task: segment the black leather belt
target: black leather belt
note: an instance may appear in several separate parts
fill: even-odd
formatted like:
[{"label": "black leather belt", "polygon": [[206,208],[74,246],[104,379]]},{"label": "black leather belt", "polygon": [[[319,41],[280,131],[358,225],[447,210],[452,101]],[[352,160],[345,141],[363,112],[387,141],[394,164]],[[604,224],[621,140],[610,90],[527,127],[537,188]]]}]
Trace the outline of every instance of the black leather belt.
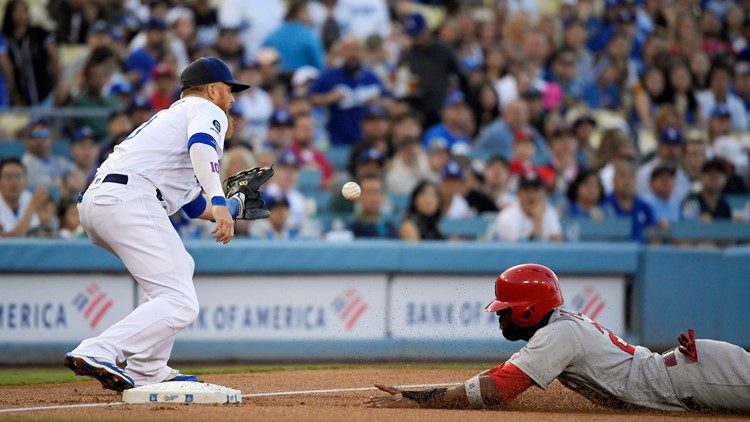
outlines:
[{"label": "black leather belt", "polygon": [[[128,175],[115,173],[111,173],[106,175],[102,181],[102,183],[115,183],[120,184],[127,185],[128,181]],[[156,197],[159,201],[163,201],[163,197],[159,189],[157,187],[156,192]],[[78,203],[82,202],[84,192],[80,192],[78,198]]]}]

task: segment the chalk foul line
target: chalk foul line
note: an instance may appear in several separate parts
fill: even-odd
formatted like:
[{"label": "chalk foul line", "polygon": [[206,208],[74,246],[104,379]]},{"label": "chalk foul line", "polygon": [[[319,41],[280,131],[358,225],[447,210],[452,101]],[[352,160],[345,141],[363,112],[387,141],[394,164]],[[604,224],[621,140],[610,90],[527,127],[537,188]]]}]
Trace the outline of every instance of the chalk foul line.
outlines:
[{"label": "chalk foul line", "polygon": [[[326,394],[377,390],[376,387],[355,387],[351,388],[324,389],[312,390],[286,391],[275,392],[255,393],[242,394],[242,398],[252,398],[278,396],[305,395]],[[118,401],[116,402],[88,403],[80,404],[58,405],[15,408],[0,408],[0,413],[21,412],[83,408],[113,406],[117,406],[127,404],[124,402]],[[461,384],[457,382],[450,383],[420,384],[394,386],[397,388],[403,389],[410,388],[429,388],[440,387]]]}]

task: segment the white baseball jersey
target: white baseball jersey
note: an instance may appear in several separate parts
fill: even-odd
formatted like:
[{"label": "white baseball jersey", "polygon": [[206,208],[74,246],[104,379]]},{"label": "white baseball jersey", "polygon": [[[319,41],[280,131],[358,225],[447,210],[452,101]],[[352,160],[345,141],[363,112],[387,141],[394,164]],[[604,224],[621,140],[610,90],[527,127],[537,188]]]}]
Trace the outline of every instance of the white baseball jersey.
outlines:
[{"label": "white baseball jersey", "polygon": [[525,347],[508,360],[544,389],[556,378],[563,384],[594,402],[607,406],[617,406],[624,403],[661,410],[688,410],[693,405],[710,409],[729,410],[750,410],[750,354],[738,346],[723,342],[708,340],[696,340],[698,362],[690,362],[676,350],[676,365],[667,367],[663,356],[640,346],[630,345],[615,334],[583,315],[558,309],[554,311],[548,324],[536,332]]},{"label": "white baseball jersey", "polygon": [[[206,99],[195,97],[187,97],[172,104],[170,108],[159,112],[138,128],[118,146],[97,171],[97,176],[111,173],[136,174],[150,181],[161,193],[166,204],[167,213],[171,215],[193,199],[201,189],[200,185],[195,175],[188,148],[188,141],[195,133],[204,133],[213,137],[218,158],[223,156],[224,139],[228,125],[227,117],[222,109]],[[218,163],[206,163],[215,167],[215,172],[218,173]]]},{"label": "white baseball jersey", "polygon": [[[30,204],[33,194],[27,190],[21,193],[19,200],[19,205],[17,211],[12,210],[3,197],[0,195],[0,232],[4,231],[9,232],[16,228],[20,219],[26,211]],[[28,229],[36,228],[40,224],[37,213],[33,213]]]}]

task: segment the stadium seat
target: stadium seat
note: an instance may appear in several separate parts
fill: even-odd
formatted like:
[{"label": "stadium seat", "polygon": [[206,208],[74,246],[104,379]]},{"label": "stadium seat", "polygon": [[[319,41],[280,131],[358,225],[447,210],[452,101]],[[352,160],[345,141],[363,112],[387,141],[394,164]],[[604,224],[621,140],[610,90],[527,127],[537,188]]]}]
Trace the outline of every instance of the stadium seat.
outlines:
[{"label": "stadium seat", "polygon": [[70,143],[66,141],[54,141],[51,148],[52,154],[56,156],[60,156],[71,160]]},{"label": "stadium seat", "polygon": [[334,222],[338,222],[338,224],[343,224],[344,227],[347,227],[351,218],[351,214],[329,213],[319,213],[315,219],[318,223],[322,233],[325,233],[333,229]]},{"label": "stadium seat", "polygon": [[299,178],[298,187],[302,192],[306,192],[319,189],[321,185],[322,179],[322,174],[320,169],[316,167],[304,167],[299,170]]},{"label": "stadium seat", "polygon": [[622,218],[596,221],[596,220],[577,218],[570,218],[561,220],[566,241],[628,241],[631,235],[632,223],[630,218]]},{"label": "stadium seat", "polygon": [[726,199],[732,211],[735,212],[745,211],[746,208],[750,202],[750,195],[727,195]]},{"label": "stadium seat", "polygon": [[395,214],[400,214],[404,213],[407,209],[409,205],[410,195],[406,194],[402,194],[390,193],[389,197],[393,205]]},{"label": "stadium seat", "polygon": [[316,205],[316,214],[324,211],[327,207],[331,196],[331,192],[327,190],[316,189],[314,190],[308,190],[304,192],[305,197],[314,200]]},{"label": "stadium seat", "polygon": [[19,141],[0,141],[0,159],[10,158],[13,157],[20,158],[25,151],[25,145]]},{"label": "stadium seat", "polygon": [[457,236],[469,239],[476,239],[487,234],[488,228],[492,221],[491,219],[481,216],[476,217],[462,218],[445,218],[440,221],[440,228],[442,232],[446,237]]},{"label": "stadium seat", "polygon": [[331,146],[325,153],[331,164],[336,170],[346,170],[348,166],[350,153],[351,153],[351,146]]},{"label": "stadium seat", "polygon": [[722,241],[726,240],[745,241],[750,241],[750,223],[741,223],[729,221],[716,221],[708,223],[697,221],[682,221],[672,225],[666,237],[675,240],[690,240],[694,241],[701,240],[709,240]]}]

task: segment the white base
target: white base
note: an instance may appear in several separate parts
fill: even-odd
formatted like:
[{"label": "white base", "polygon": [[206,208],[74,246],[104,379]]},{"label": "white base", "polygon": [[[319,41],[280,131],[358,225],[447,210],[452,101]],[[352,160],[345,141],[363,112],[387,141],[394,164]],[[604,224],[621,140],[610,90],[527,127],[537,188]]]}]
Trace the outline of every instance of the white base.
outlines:
[{"label": "white base", "polygon": [[123,401],[127,403],[201,403],[208,404],[241,403],[241,391],[214,384],[198,382],[178,381],[171,381],[128,389],[123,392]]}]

